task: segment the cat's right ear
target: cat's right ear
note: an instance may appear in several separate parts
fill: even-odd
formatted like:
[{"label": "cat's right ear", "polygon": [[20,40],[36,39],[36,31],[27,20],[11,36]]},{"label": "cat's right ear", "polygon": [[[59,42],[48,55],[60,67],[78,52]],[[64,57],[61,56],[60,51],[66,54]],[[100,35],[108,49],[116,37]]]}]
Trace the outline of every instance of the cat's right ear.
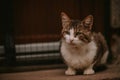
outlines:
[{"label": "cat's right ear", "polygon": [[92,28],[93,22],[93,17],[94,16],[90,15],[85,18],[84,19],[82,22],[85,28],[89,30],[93,29]]},{"label": "cat's right ear", "polygon": [[70,19],[66,13],[62,12],[61,11],[61,16],[62,26],[63,28],[69,25],[70,21]]}]

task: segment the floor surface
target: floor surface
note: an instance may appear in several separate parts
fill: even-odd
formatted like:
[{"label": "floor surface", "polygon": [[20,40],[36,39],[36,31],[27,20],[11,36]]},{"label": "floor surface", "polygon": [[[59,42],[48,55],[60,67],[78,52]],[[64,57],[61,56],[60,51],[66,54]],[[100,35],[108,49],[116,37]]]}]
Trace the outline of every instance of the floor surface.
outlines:
[{"label": "floor surface", "polygon": [[1,73],[0,76],[0,80],[120,80],[120,66],[107,66],[109,67],[105,70],[104,71],[96,72],[96,74],[92,75],[79,75],[71,76],[67,76],[64,74],[65,68],[53,69],[42,70],[32,71],[21,72],[7,73]]}]

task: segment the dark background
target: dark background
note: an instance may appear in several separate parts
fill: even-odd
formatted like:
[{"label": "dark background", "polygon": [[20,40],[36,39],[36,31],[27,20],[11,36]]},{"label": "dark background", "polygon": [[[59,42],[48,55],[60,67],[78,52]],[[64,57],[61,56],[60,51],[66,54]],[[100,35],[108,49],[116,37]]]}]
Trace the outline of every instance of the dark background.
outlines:
[{"label": "dark background", "polygon": [[[2,11],[3,21],[4,25],[2,25],[2,29],[4,27],[5,28],[4,33],[7,32],[9,32],[9,28],[10,29],[12,33],[10,33],[15,35],[13,35],[16,44],[28,43],[43,42],[57,41],[60,40],[60,35],[62,27],[61,26],[60,13],[63,11],[67,13],[71,18],[76,19],[82,19],[90,14],[92,14],[94,17],[94,25],[93,30],[97,32],[101,32],[106,35],[110,34],[107,32],[110,31],[109,20],[110,16],[109,9],[110,5],[110,1],[108,0],[3,0],[2,9],[4,10]],[[0,33],[0,37],[2,38],[2,33]],[[2,39],[0,39],[1,40],[0,42],[2,43]],[[6,30],[7,28],[8,30],[8,31]]]}]

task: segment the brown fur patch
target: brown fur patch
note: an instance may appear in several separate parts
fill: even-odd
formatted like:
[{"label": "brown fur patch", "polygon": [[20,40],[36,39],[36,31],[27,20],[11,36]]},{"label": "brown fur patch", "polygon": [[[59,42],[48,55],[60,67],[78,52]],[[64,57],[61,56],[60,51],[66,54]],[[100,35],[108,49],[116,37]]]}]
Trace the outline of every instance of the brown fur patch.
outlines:
[{"label": "brown fur patch", "polygon": [[99,63],[104,54],[108,49],[108,47],[106,43],[106,41],[101,33],[93,33],[94,39],[94,40],[96,43],[98,48],[97,49],[97,53],[95,59],[94,57],[94,61],[96,61],[96,64],[100,64]]}]

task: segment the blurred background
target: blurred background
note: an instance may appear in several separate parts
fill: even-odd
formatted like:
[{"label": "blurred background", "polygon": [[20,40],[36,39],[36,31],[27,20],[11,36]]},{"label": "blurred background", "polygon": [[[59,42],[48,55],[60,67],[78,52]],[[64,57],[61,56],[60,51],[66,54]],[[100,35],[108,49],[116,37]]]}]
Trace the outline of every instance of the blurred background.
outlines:
[{"label": "blurred background", "polygon": [[67,13],[72,19],[78,19],[82,20],[82,19],[90,14],[94,16],[94,21],[93,30],[96,32],[102,32],[104,35],[108,43],[110,50],[111,54],[109,56],[109,61],[111,61],[115,63],[116,64],[120,64],[119,56],[120,54],[120,36],[119,38],[120,30],[120,10],[119,6],[120,4],[120,0],[1,0],[1,20],[2,22],[0,26],[0,66],[14,66],[35,65],[56,64],[61,64],[62,60],[60,56],[59,45],[60,47],[61,28],[62,30],[61,23],[60,13],[63,12]]}]

